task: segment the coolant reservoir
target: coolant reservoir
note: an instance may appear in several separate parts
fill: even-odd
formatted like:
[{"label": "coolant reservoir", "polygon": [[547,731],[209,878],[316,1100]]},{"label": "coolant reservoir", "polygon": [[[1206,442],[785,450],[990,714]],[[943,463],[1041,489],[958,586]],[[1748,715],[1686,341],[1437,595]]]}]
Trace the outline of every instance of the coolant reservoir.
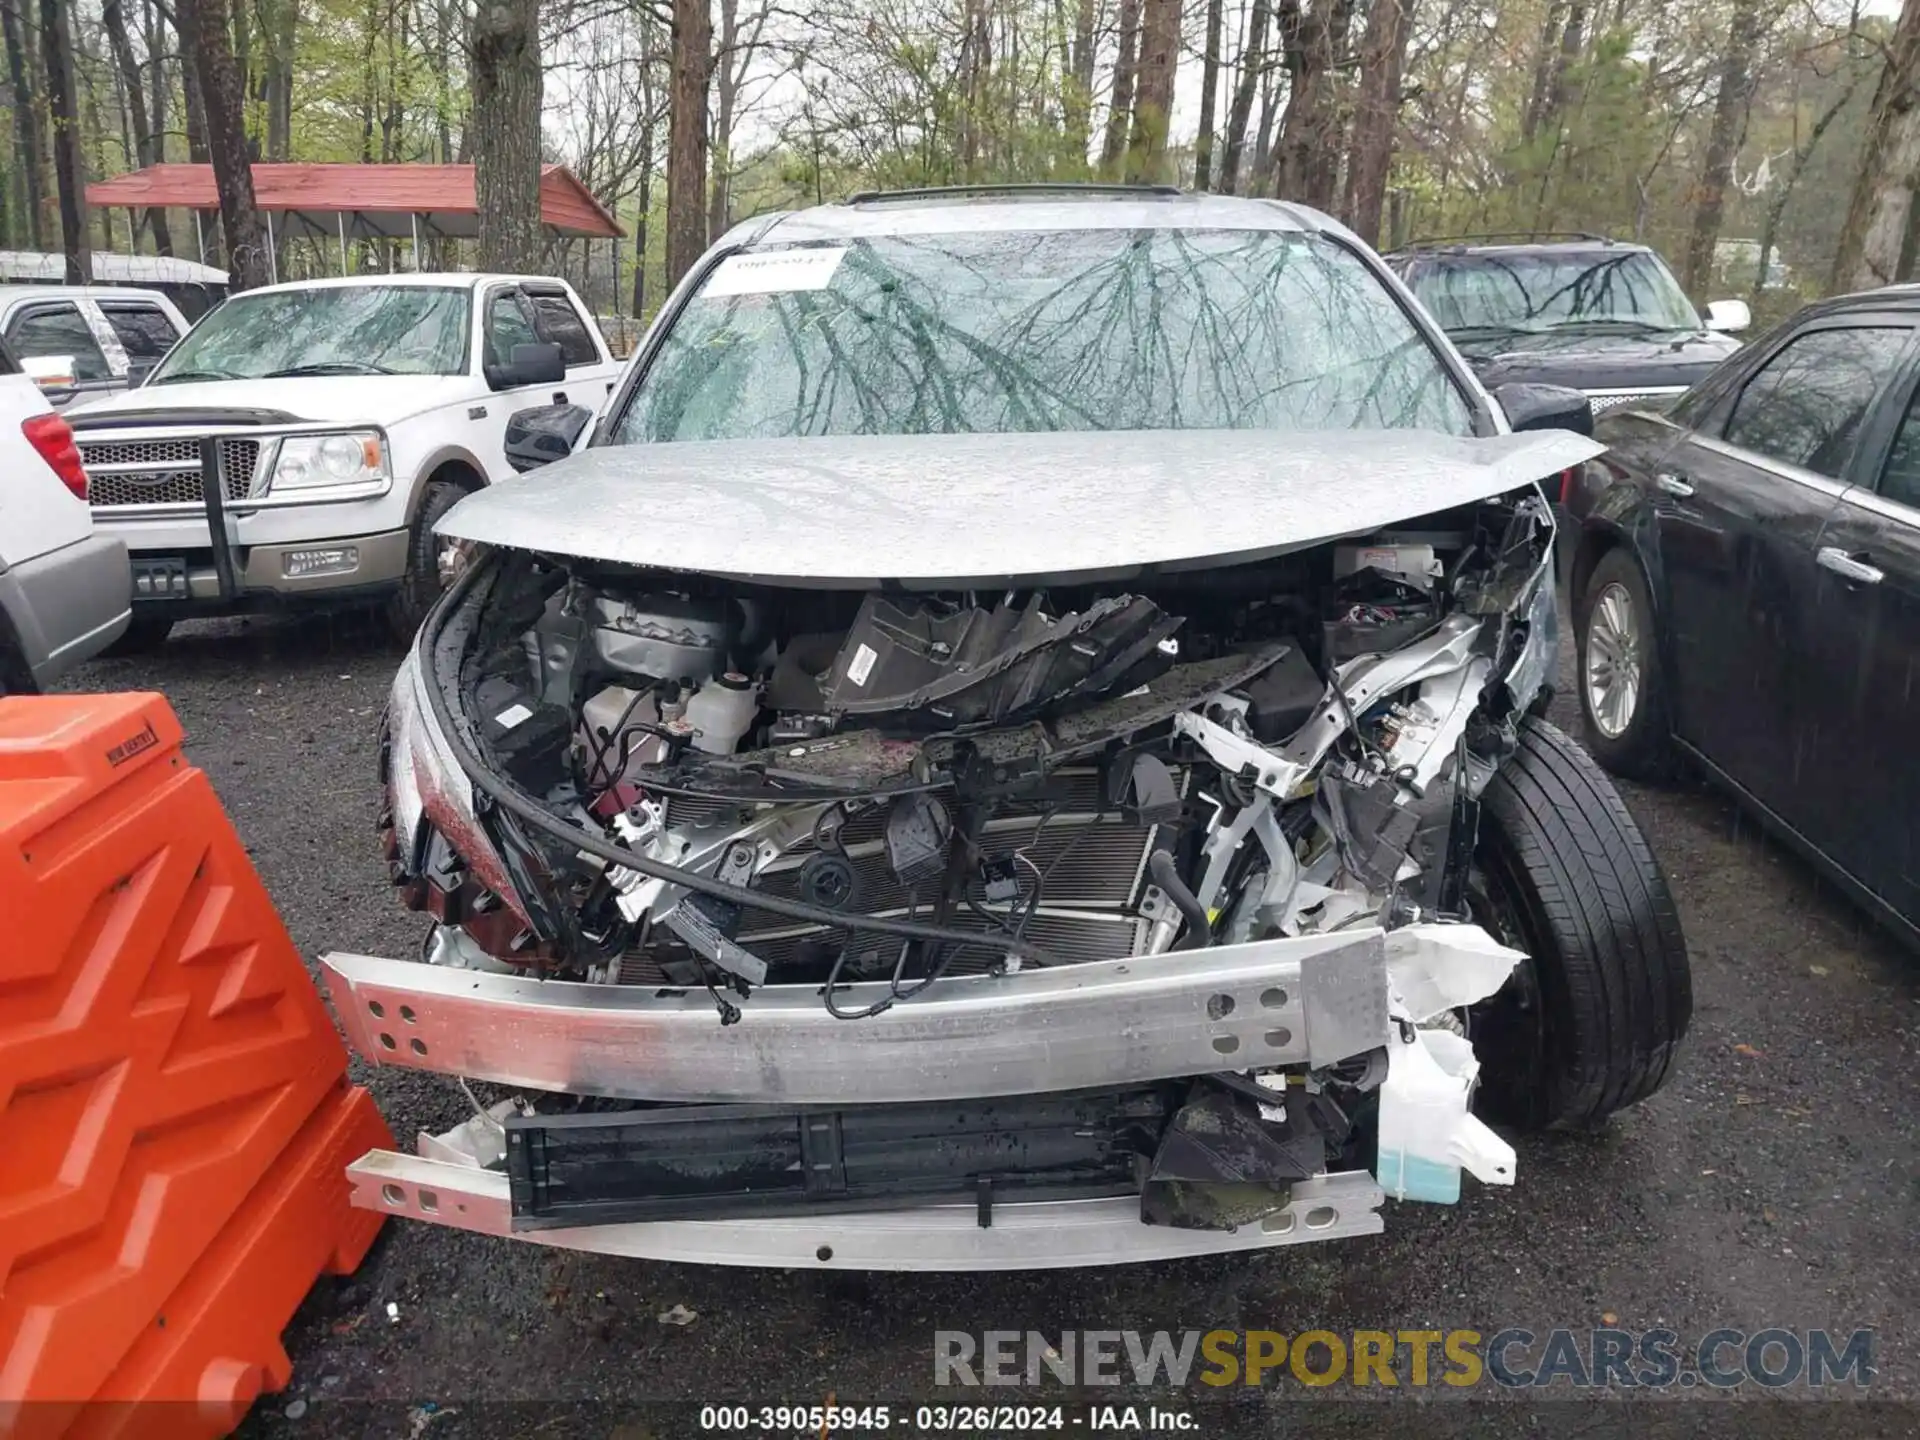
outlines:
[{"label": "coolant reservoir", "polygon": [[685,718],[695,731],[693,743],[696,748],[714,754],[731,754],[751,725],[759,707],[758,689],[747,676],[734,672],[727,672],[702,684],[686,704]]},{"label": "coolant reservoir", "polygon": [[1447,1029],[1411,1030],[1411,1038],[1398,1037],[1388,1045],[1389,1069],[1379,1093],[1379,1134],[1376,1178],[1388,1197],[1451,1204],[1458,1201],[1462,1168],[1487,1184],[1514,1184],[1515,1151],[1470,1112],[1470,1097],[1479,1066],[1469,1041]]},{"label": "coolant reservoir", "polygon": [[582,731],[579,741],[587,763],[589,782],[600,789],[626,779],[637,767],[658,763],[665,753],[665,743],[648,728],[659,723],[660,715],[653,694],[620,686],[606,686],[582,705]]}]

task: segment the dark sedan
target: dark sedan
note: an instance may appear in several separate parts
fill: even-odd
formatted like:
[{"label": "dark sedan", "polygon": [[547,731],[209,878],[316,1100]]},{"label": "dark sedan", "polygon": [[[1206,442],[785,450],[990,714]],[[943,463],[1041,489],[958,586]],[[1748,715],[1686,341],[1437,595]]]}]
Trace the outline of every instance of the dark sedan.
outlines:
[{"label": "dark sedan", "polygon": [[1611,451],[1568,480],[1570,579],[1578,652],[1577,684],[1592,752],[1614,773],[1654,779],[1683,756],[1736,794],[1759,818],[1909,940],[1920,944],[1920,766],[1912,749],[1920,685],[1920,287],[1901,287],[1819,303],[1733,358],[1665,413],[1622,409],[1596,427]]}]

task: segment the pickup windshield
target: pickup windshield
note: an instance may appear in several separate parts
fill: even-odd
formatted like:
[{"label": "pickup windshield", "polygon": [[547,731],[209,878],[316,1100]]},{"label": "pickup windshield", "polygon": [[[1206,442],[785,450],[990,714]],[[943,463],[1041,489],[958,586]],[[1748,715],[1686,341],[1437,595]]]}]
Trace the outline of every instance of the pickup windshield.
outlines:
[{"label": "pickup windshield", "polygon": [[1535,333],[1571,327],[1665,332],[1700,329],[1700,318],[1671,272],[1657,255],[1641,250],[1572,253],[1526,252],[1423,256],[1409,274],[1409,284],[1424,305],[1448,333]]},{"label": "pickup windshield", "polygon": [[612,431],[613,443],[862,434],[1228,428],[1280,431],[1409,428],[1471,434],[1473,413],[1439,355],[1380,280],[1350,251],[1321,237],[1268,231],[1146,229],[952,233],[870,237],[827,246],[750,251],[722,259],[676,319]]},{"label": "pickup windshield", "polygon": [[243,294],[226,300],[183,338],[149,377],[148,385],[195,381],[324,375],[453,375],[467,372],[470,292],[466,288],[369,284]]}]

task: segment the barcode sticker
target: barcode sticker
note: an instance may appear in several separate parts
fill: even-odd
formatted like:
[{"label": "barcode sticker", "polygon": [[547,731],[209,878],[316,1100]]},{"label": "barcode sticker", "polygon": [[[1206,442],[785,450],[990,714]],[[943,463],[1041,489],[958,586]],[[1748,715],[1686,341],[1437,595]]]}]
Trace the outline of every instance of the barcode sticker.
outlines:
[{"label": "barcode sticker", "polygon": [[855,685],[864,687],[878,658],[876,651],[863,643],[857,646],[855,654],[848,668],[848,677]]}]

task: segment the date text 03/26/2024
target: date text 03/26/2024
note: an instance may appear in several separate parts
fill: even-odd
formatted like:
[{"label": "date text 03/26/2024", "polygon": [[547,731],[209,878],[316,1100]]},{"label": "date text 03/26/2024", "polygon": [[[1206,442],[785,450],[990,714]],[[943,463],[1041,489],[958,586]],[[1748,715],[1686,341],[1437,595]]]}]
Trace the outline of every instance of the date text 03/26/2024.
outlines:
[{"label": "date text 03/26/2024", "polygon": [[804,1437],[898,1430],[907,1434],[985,1434],[1006,1435],[1077,1431],[1085,1433],[1200,1433],[1200,1422],[1190,1410],[1158,1405],[974,1405],[878,1405],[747,1406],[729,1405],[702,1406],[699,1417],[700,1429],[709,1432]]}]

